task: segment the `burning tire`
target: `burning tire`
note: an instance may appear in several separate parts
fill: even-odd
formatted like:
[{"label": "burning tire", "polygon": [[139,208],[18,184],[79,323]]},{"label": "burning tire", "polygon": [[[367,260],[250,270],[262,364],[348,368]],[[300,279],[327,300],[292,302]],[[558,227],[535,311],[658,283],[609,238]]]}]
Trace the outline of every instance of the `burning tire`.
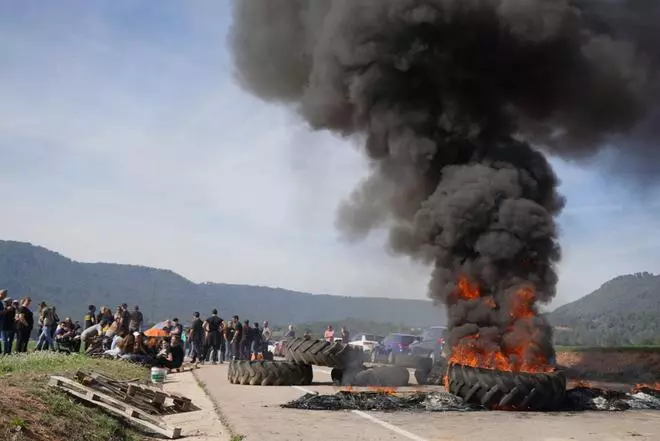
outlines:
[{"label": "burning tire", "polygon": [[344,379],[343,383],[347,385],[356,386],[369,386],[392,387],[396,387],[407,386],[409,383],[409,373],[407,368],[396,366],[382,366],[363,370],[363,371],[356,373],[351,379]]},{"label": "burning tire", "polygon": [[560,372],[541,373],[508,372],[479,368],[475,368],[462,365],[452,364],[448,370],[449,392],[462,398],[468,403],[480,405],[490,408],[517,410],[551,410],[559,408],[565,396],[566,388],[566,380],[564,374]]},{"label": "burning tire", "polygon": [[362,349],[338,342],[328,342],[324,340],[320,340],[300,338],[296,338],[288,342],[285,350],[285,354],[287,361],[303,364],[332,367],[343,369],[362,363],[363,356]]},{"label": "burning tire", "polygon": [[272,361],[254,361],[232,360],[229,365],[228,372],[228,381],[233,384],[250,385],[274,386],[285,385],[306,385],[311,384],[313,374],[311,365],[303,365],[295,363]]}]

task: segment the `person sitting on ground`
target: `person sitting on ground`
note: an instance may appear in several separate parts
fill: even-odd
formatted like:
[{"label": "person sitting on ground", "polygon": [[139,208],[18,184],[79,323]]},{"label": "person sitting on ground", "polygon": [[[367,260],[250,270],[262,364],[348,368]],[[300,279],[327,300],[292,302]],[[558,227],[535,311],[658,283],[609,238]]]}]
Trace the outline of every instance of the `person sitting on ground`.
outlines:
[{"label": "person sitting on ground", "polygon": [[171,339],[171,343],[170,350],[172,357],[171,369],[180,369],[184,361],[185,352],[183,343],[180,336],[174,335]]},{"label": "person sitting on ground", "polygon": [[61,352],[65,352],[70,353],[73,349],[72,342],[74,335],[75,330],[72,322],[70,318],[66,318],[66,319],[58,324],[55,334],[55,341],[57,350]]},{"label": "person sitting on ground", "polygon": [[132,346],[127,341],[124,354],[121,355],[121,358],[127,361],[144,365],[150,368],[154,363],[154,358],[150,353],[145,341],[145,337],[143,333],[139,332],[134,332]]},{"label": "person sitting on ground", "polygon": [[74,352],[78,353],[80,352],[81,344],[81,336],[83,331],[82,327],[78,321],[76,321],[73,326],[74,330],[74,334],[72,342],[72,348]]}]

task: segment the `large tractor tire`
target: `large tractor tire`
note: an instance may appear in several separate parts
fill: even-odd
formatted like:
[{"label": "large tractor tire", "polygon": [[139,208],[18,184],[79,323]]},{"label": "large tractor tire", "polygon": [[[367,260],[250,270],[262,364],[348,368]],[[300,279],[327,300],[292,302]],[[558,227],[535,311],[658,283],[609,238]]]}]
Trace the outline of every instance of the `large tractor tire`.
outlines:
[{"label": "large tractor tire", "polygon": [[343,369],[362,364],[363,356],[362,348],[352,346],[339,342],[328,342],[324,340],[309,339],[303,338],[296,338],[287,342],[285,350],[285,354],[287,361],[295,362],[301,364],[305,364],[338,368]]},{"label": "large tractor tire", "polygon": [[409,372],[405,367],[395,366],[381,366],[363,370],[354,375],[350,380],[350,385],[355,386],[398,387],[407,386],[409,383]]},{"label": "large tractor tire", "polygon": [[449,392],[462,398],[468,403],[479,405],[492,409],[511,410],[554,410],[560,408],[566,394],[566,378],[562,372],[540,373],[510,372],[470,367],[462,365],[452,364],[448,370]]},{"label": "large tractor tire", "polygon": [[233,360],[229,363],[228,374],[228,381],[233,384],[250,385],[273,386],[296,385],[306,385],[311,384],[312,378],[312,367],[308,365],[303,365],[295,363],[274,361],[255,361]]},{"label": "large tractor tire", "polygon": [[334,385],[339,386],[347,385],[351,385],[355,376],[360,372],[365,370],[367,368],[363,365],[357,365],[355,366],[351,366],[348,370],[344,371],[343,369],[335,368],[331,369],[331,378]]},{"label": "large tractor tire", "polygon": [[433,361],[429,358],[423,357],[425,358],[419,358],[416,362],[416,366],[414,374],[416,380],[419,385],[423,385],[427,384],[429,375],[433,367]]}]

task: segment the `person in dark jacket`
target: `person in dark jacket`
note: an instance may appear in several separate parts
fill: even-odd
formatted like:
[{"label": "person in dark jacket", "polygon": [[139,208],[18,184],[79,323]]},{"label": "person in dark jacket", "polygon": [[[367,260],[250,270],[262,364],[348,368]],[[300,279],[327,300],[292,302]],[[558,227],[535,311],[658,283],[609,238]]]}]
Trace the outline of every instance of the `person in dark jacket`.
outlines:
[{"label": "person in dark jacket", "polygon": [[16,310],[10,298],[6,298],[4,302],[4,307],[1,313],[2,315],[2,327],[3,353],[7,355],[11,354],[13,344],[15,336],[15,316]]},{"label": "person in dark jacket", "polygon": [[16,351],[25,353],[27,350],[29,339],[34,327],[34,317],[33,313],[29,308],[32,302],[31,297],[26,297],[21,300],[19,308],[17,309],[16,318]]},{"label": "person in dark jacket", "polygon": [[191,343],[191,354],[190,354],[192,363],[196,363],[198,361],[204,361],[204,352],[203,348],[204,342],[204,333],[203,322],[200,318],[200,312],[194,312],[193,319],[189,335],[189,340]]},{"label": "person in dark jacket", "polygon": [[90,328],[90,327],[95,325],[96,324],[97,324],[95,313],[96,315],[96,307],[93,305],[89,305],[88,310],[84,317],[84,329]]},{"label": "person in dark jacket", "polygon": [[250,321],[245,319],[243,326],[243,335],[241,341],[241,359],[246,360],[250,360],[250,355],[251,347],[254,335],[254,331],[250,326]]},{"label": "person in dark jacket", "polygon": [[[203,361],[208,361],[209,356],[214,364],[218,362],[218,354],[222,340],[222,334],[221,330],[222,324],[222,320],[218,315],[217,309],[213,309],[212,314],[203,324],[203,328],[205,332],[205,339],[204,346],[205,348]],[[219,361],[221,364],[224,360],[220,359]]]},{"label": "person in dark jacket", "polygon": [[0,354],[4,353],[2,350],[4,339],[4,316],[3,312],[4,310],[5,300],[7,297],[7,290],[3,288],[0,292]]}]

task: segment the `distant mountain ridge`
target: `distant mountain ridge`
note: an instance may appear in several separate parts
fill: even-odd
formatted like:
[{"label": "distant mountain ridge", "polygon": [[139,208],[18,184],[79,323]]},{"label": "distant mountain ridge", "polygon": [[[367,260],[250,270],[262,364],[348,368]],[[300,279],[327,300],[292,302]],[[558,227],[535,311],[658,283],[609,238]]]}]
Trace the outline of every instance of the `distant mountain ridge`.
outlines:
[{"label": "distant mountain ridge", "polygon": [[660,344],[660,276],[644,272],[630,275],[619,276],[603,284],[599,289],[576,301],[559,307],[548,316],[555,328],[555,343],[566,345],[610,346],[623,345]]},{"label": "distant mountain ridge", "polygon": [[243,319],[264,320],[281,325],[328,320],[336,321],[348,318],[385,323],[403,324],[407,326],[424,326],[447,323],[444,308],[434,306],[430,301],[363,297],[347,297],[305,293],[270,287],[215,283],[196,284],[172,271],[141,266],[106,263],[87,263],[77,262],[45,248],[22,242],[0,241],[0,287],[8,289],[11,297],[31,296],[35,302],[44,300],[57,306],[61,316],[69,315],[80,321],[89,304],[114,307],[123,302],[133,305],[139,304],[147,319],[160,320],[176,316],[187,320],[195,310],[206,316],[213,308],[217,308],[222,316],[237,314]]}]

